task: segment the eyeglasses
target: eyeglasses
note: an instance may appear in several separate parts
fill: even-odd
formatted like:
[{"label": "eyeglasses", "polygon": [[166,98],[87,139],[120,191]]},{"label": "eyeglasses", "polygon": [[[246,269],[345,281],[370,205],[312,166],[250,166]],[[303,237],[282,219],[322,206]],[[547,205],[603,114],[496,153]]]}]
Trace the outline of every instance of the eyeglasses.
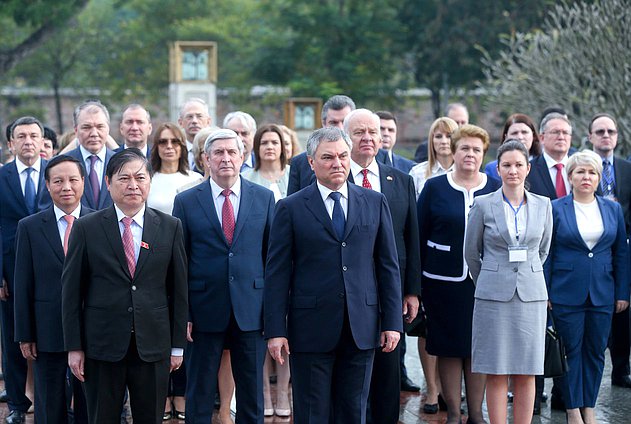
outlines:
[{"label": "eyeglasses", "polygon": [[613,136],[617,134],[618,132],[617,130],[613,129],[597,129],[599,130],[595,130],[594,132],[597,136],[602,137],[607,133],[609,136]]},{"label": "eyeglasses", "polygon": [[546,132],[546,133],[556,137],[562,134],[564,136],[571,136],[572,134],[572,132],[571,131],[563,130],[554,130]]}]

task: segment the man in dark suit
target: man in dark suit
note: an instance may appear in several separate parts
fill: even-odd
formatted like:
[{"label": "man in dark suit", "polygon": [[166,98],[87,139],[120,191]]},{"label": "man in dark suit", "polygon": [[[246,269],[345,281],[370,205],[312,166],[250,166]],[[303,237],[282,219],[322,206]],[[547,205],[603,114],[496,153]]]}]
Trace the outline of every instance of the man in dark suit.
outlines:
[{"label": "man in dark suit", "polygon": [[295,423],[365,423],[367,402],[375,347],[391,353],[396,347],[402,330],[402,313],[401,283],[390,210],[384,195],[346,182],[350,168],[350,141],[344,132],[336,128],[324,128],[315,131],[308,139],[307,152],[318,182],[278,202],[271,235],[265,278],[265,335],[272,358],[282,364],[291,350],[291,366]]},{"label": "man in dark suit", "polygon": [[265,343],[262,335],[264,271],[270,229],[274,206],[274,197],[271,191],[241,178],[239,174],[243,160],[244,146],[239,136],[233,130],[221,129],[210,134],[205,143],[206,163],[211,171],[211,179],[176,196],[172,215],[181,219],[184,230],[186,251],[189,259],[189,319],[187,335],[189,342],[186,354],[187,385],[186,392],[187,408],[186,423],[210,423],[213,411],[212,401],[217,389],[217,375],[224,345],[229,344],[237,395],[236,421],[246,423],[263,423],[263,366],[265,354]]},{"label": "man in dark suit", "polygon": [[43,140],[43,125],[34,117],[21,117],[12,124],[10,145],[15,155],[15,160],[0,168],[0,227],[3,251],[2,272],[3,286],[0,290],[2,325],[3,370],[6,390],[9,398],[8,403],[10,414],[5,420],[9,424],[22,423],[31,402],[25,395],[27,364],[14,337],[14,307],[13,296],[15,272],[15,237],[19,220],[47,208],[52,203],[44,182],[44,172],[47,162],[40,157],[40,151]]},{"label": "man in dark suit", "polygon": [[114,202],[113,206],[81,218],[74,223],[62,277],[62,318],[65,348],[68,352],[68,363],[73,374],[84,383],[89,419],[92,424],[119,422],[126,386],[128,387],[134,423],[157,423],[162,420],[169,372],[180,367],[185,344],[187,312],[186,261],[181,223],[175,218],[145,206],[151,180],[147,160],[138,149],[130,148],[116,154],[110,160],[106,173],[106,184]]},{"label": "man in dark suit", "polygon": [[[589,139],[593,146],[593,150],[602,158],[603,164],[602,178],[598,194],[616,201],[622,206],[628,238],[631,233],[631,162],[618,157],[614,157],[614,151],[617,145],[618,136],[617,123],[613,116],[603,113],[598,113],[592,119],[588,127],[589,133]],[[630,348],[629,308],[623,311],[613,315],[609,347],[612,364],[611,383],[616,386],[631,388],[630,368],[629,364]]]},{"label": "man in dark suit", "polygon": [[[16,269],[14,289],[15,307],[15,337],[25,358],[34,361],[35,399],[35,420],[39,422],[51,422],[60,423],[68,421],[66,391],[67,353],[64,348],[61,307],[61,276],[70,233],[74,220],[91,212],[80,204],[84,186],[84,169],[76,159],[63,155],[52,159],[45,170],[45,181],[53,203],[48,209],[25,218],[19,222],[16,239]],[[86,412],[78,410],[79,402],[75,398],[74,409],[74,418]]]},{"label": "man in dark suit", "polygon": [[[356,108],[354,101],[349,97],[344,95],[334,95],[325,102],[322,108],[321,115],[322,127],[336,127],[342,130],[344,118],[353,110]],[[306,151],[292,158],[288,186],[288,195],[292,194],[309,185],[315,181],[315,177],[308,160]]]},{"label": "man in dark suit", "polygon": [[[401,289],[403,296],[402,316],[409,323],[415,318],[419,307],[420,283],[420,260],[419,235],[414,184],[411,176],[389,166],[381,164],[375,159],[382,144],[379,130],[383,123],[381,116],[366,109],[356,109],[345,118],[345,132],[350,136],[352,143],[350,171],[348,179],[358,185],[383,193],[387,200],[391,213],[401,278]],[[404,344],[402,339],[394,352],[386,353],[377,350],[375,354],[370,396],[369,423],[397,423],[399,415],[399,390],[420,391],[419,387],[414,385],[405,374],[400,373],[403,355],[401,351]]]},{"label": "man in dark suit", "polygon": [[387,153],[387,154],[383,163],[399,170],[406,174],[408,174],[411,169],[416,163],[393,152],[393,150],[397,140],[397,124],[396,117],[391,112],[385,111],[378,111],[374,113],[380,118],[380,127],[382,142],[382,147]]},{"label": "man in dark suit", "polygon": [[129,104],[123,112],[119,129],[123,139],[123,145],[114,151],[118,152],[130,147],[136,147],[142,152],[145,157],[149,158],[151,151],[148,141],[152,131],[151,117],[148,111],[142,106],[138,104]]},{"label": "man in dark suit", "polygon": [[73,117],[75,133],[79,143],[79,147],[67,153],[71,157],[78,159],[84,167],[86,176],[84,194],[82,198],[82,204],[87,207],[96,210],[107,208],[112,205],[112,199],[105,183],[105,173],[110,159],[114,153],[105,146],[110,130],[109,124],[110,120],[109,113],[106,107],[98,101],[88,101],[76,107]]}]

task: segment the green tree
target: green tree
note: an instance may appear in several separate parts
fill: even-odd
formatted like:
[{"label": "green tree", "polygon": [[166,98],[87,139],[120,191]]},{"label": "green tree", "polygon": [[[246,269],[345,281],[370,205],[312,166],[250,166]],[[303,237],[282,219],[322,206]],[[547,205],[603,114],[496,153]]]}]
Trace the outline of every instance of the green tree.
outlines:
[{"label": "green tree", "polygon": [[[631,135],[631,107],[628,102],[631,97],[631,67],[629,62],[631,47],[631,8],[628,0],[602,0],[593,4],[577,3],[572,5],[562,4],[555,7],[547,18],[542,31],[524,34],[519,33],[505,42],[504,48],[498,59],[485,58],[485,81],[483,86],[488,90],[488,103],[505,110],[536,114],[549,105],[561,105],[570,113],[576,140],[587,133],[587,126],[593,114],[606,111],[616,117],[620,132],[627,135]],[[629,137],[618,141],[627,153],[631,150]]]}]

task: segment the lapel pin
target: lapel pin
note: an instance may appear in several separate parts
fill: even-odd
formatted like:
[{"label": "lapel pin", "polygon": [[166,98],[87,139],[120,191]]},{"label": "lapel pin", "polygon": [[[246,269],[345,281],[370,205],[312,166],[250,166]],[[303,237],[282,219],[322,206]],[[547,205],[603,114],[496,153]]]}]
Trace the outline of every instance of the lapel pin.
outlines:
[{"label": "lapel pin", "polygon": [[394,178],[391,176],[389,175],[385,178],[389,181],[393,181]]},{"label": "lapel pin", "polygon": [[141,248],[143,248],[149,250],[149,244],[143,241],[142,240],[140,244]]}]

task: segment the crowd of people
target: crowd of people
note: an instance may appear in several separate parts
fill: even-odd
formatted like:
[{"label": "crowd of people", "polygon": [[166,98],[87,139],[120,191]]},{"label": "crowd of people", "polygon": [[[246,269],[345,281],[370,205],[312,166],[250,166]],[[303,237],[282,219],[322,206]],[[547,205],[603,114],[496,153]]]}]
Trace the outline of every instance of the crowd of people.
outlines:
[{"label": "crowd of people", "polygon": [[294,423],[398,423],[401,391],[419,392],[405,370],[405,333],[418,338],[418,349],[426,384],[424,414],[447,411],[447,424],[460,423],[465,399],[469,423],[482,423],[485,397],[490,423],[506,423],[509,401],[513,402],[513,423],[526,424],[542,410],[545,330],[553,322],[565,345],[569,370],[553,382],[550,407],[565,411],[569,423],[596,423],[594,410],[603,374],[607,346],[612,356],[612,384],[629,389],[629,233],[631,229],[631,162],[614,156],[618,135],[615,118],[603,112],[593,116],[587,137],[594,149],[577,152],[571,145],[573,129],[566,112],[555,107],[543,112],[538,128],[531,117],[517,112],[506,119],[496,159],[482,166],[491,141],[487,131],[470,123],[466,106],[454,103],[431,126],[413,161],[395,153],[398,120],[391,112],[357,108],[349,96],[335,95],[322,108],[322,127],[311,134],[302,153],[296,132],[280,124],[258,125],[250,114],[237,110],[226,115],[221,126],[213,126],[206,102],[192,97],[181,106],[178,122],[163,122],[153,131],[151,116],[143,106],[134,103],[122,110],[120,147],[110,136],[110,111],[98,101],[86,101],[74,109],[74,133],[59,138],[35,117],[21,116],[6,128],[12,159],[0,167],[1,298],[2,362],[8,408],[7,424],[20,424],[34,405],[35,422],[116,423],[126,419],[128,398],[134,423],[156,423],[173,419],[209,424],[217,403],[220,422],[233,423],[230,403],[236,389],[236,423],[262,423],[265,416],[293,417]]}]

